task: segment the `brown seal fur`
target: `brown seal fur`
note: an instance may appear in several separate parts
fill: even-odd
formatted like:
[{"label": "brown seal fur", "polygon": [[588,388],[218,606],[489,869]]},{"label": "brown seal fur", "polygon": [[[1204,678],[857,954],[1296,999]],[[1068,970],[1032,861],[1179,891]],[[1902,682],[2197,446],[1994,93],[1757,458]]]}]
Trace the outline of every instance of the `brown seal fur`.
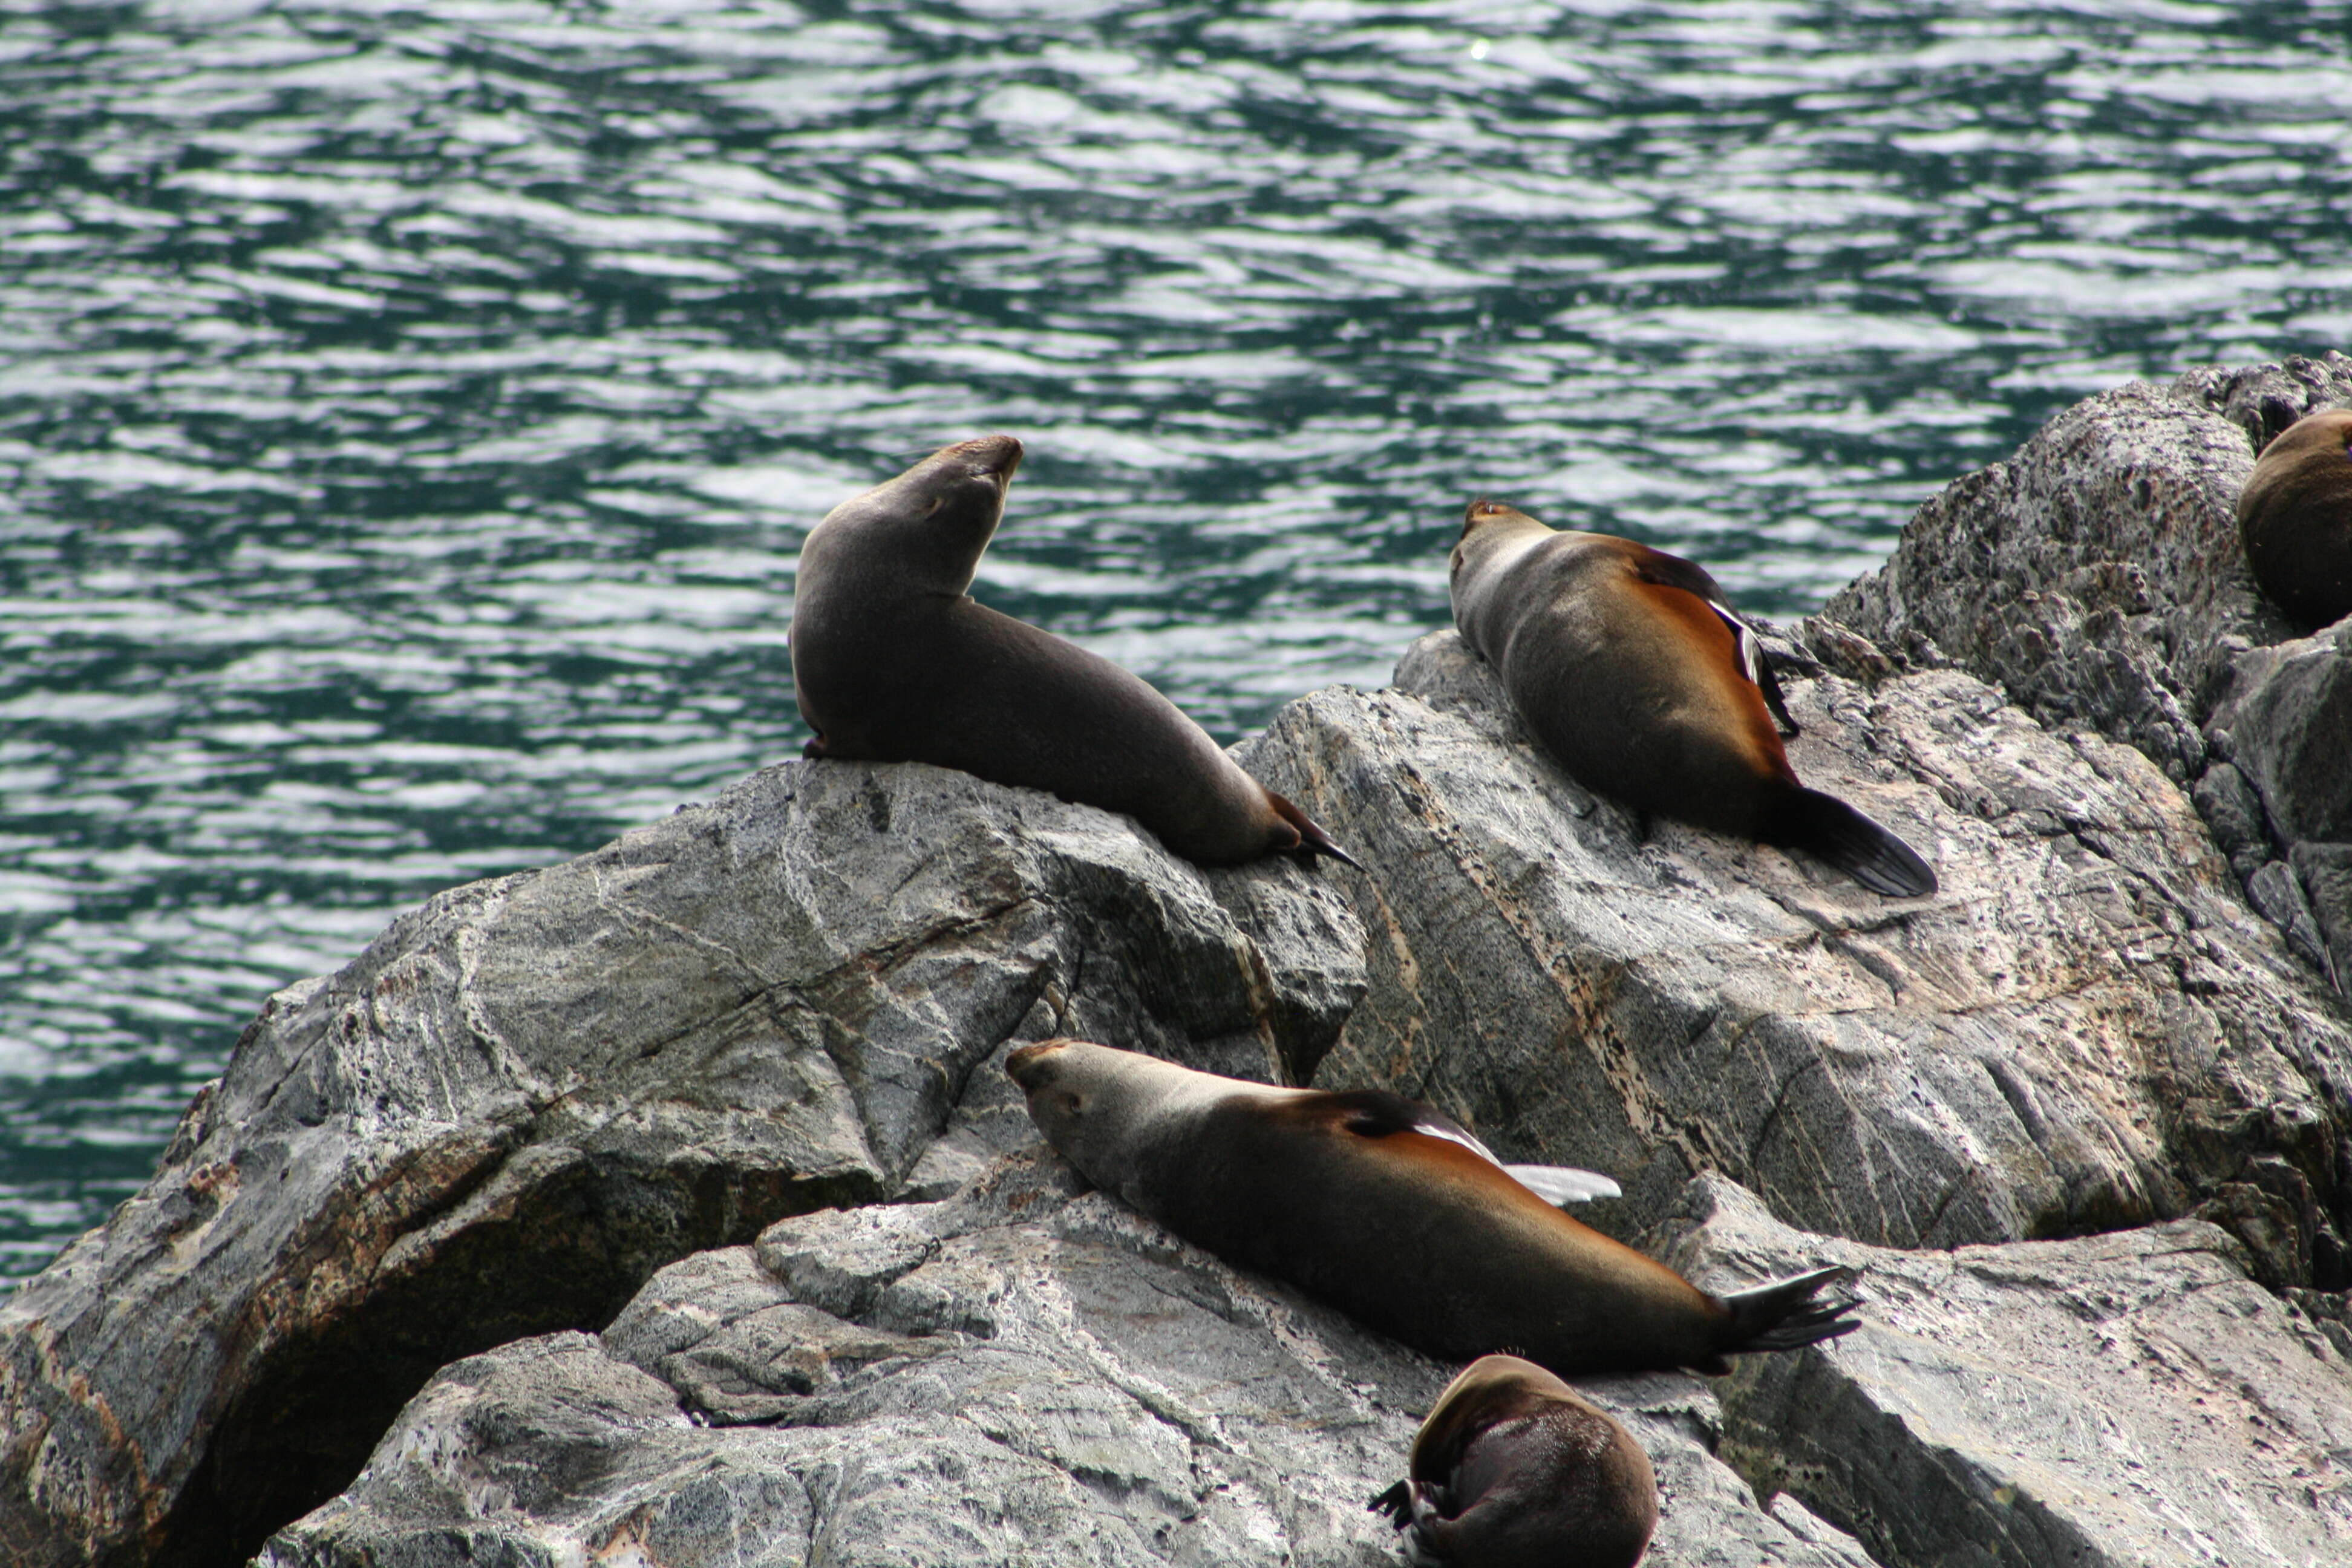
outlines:
[{"label": "brown seal fur", "polygon": [[2260,590],[2307,629],[2330,625],[2352,613],[2352,409],[2336,408],[2312,413],[2288,427],[2263,451],[2237,504],[2238,525],[2250,568]]},{"label": "brown seal fur", "polygon": [[1177,854],[1203,864],[1234,864],[1279,851],[1347,858],[1302,811],[1248,775],[1195,723],[1140,678],[1059,637],[977,604],[967,593],[980,558],[1002,516],[1005,492],[1024,449],[1010,436],[989,436],[943,448],[892,479],[835,507],[813,531],[801,552],[790,641],[796,700],[814,735],[806,756],[942,764],[1003,784],[1035,788],[1133,816]]},{"label": "brown seal fur", "polygon": [[1471,504],[1451,558],[1451,597],[1456,626],[1468,647],[1496,668],[1517,712],[1540,742],[1580,784],[1629,805],[1718,831],[1811,852],[1884,896],[1919,896],[1937,890],[1936,873],[1906,842],[1837,798],[1802,786],[1790,763],[1774,720],[1796,733],[1754,635],[1731,611],[1717,584],[1697,565],[1626,538],[1552,529],[1505,504],[1483,500]]},{"label": "brown seal fur", "polygon": [[1514,1355],[1489,1355],[1475,1361],[1448,1385],[1425,1419],[1412,1446],[1408,1478],[1371,1500],[1407,1537],[1415,1563],[1461,1568],[1633,1568],[1646,1549],[1660,1513],[1654,1474],[1645,1451],[1622,1425],[1550,1373]]},{"label": "brown seal fur", "polygon": [[1334,1092],[1274,1088],[1194,1071],[1140,1054],[1066,1038],[1013,1050],[1007,1065],[1045,1138],[1087,1179],[1225,1260],[1283,1279],[1432,1356],[1458,1361],[1508,1349],[1559,1373],[1687,1367],[1720,1372],[1725,1353],[1791,1348],[1847,1331],[1851,1300],[1814,1300],[1816,1290],[1850,1272],[1833,1267],[1722,1298],[1560,1213],[1439,1111],[1381,1090]]}]

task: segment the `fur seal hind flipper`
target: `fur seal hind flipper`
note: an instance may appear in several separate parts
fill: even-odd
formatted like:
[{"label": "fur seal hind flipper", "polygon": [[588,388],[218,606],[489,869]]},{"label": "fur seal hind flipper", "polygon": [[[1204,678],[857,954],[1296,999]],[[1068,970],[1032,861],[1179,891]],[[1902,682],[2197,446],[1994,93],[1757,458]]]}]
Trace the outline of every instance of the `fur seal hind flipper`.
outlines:
[{"label": "fur seal hind flipper", "polygon": [[1780,822],[1759,836],[1768,843],[1801,848],[1847,873],[1866,889],[1886,897],[1918,897],[1937,893],[1939,884],[1934,869],[1904,840],[1844,801],[1818,791],[1801,787],[1789,796],[1781,810]]},{"label": "fur seal hind flipper", "polygon": [[1859,1321],[1847,1316],[1860,1302],[1849,1293],[1823,1299],[1816,1295],[1825,1285],[1851,1283],[1855,1271],[1843,1266],[1831,1266],[1718,1298],[1732,1319],[1719,1349],[1724,1353],[1790,1350],[1842,1335],[1860,1327]]},{"label": "fur seal hind flipper", "polygon": [[1412,1517],[1409,1482],[1400,1480],[1373,1497],[1368,1506],[1370,1510],[1381,1513],[1389,1517],[1394,1529],[1402,1530]]},{"label": "fur seal hind flipper", "polygon": [[1361,865],[1340,848],[1318,824],[1297,806],[1280,794],[1268,789],[1265,794],[1276,814],[1297,829],[1301,842],[1292,853],[1304,865],[1318,856],[1330,858],[1359,870],[1362,870]]}]

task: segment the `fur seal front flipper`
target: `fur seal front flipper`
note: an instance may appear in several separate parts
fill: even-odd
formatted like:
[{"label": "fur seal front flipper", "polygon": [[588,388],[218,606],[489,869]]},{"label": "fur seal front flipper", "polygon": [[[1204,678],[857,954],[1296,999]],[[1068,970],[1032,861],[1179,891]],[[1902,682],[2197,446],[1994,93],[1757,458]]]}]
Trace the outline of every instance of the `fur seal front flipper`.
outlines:
[{"label": "fur seal front flipper", "polygon": [[1006,489],[1024,449],[1011,436],[990,436],[941,449],[894,479],[834,508],[809,536],[801,553],[790,639],[796,700],[814,734],[807,756],[938,763],[1005,784],[1035,788],[1133,816],[1177,854],[1204,865],[1236,864],[1277,852],[1351,861],[1300,808],[1251,777],[1165,697],[1131,672],[1048,633],[975,603],[967,594],[978,563],[1001,518]]},{"label": "fur seal front flipper", "polygon": [[1541,745],[1583,785],[1637,809],[1815,855],[1885,897],[1921,896],[1937,890],[1935,870],[1901,838],[1843,802],[1800,784],[1780,737],[1798,732],[1759,640],[1700,566],[1628,539],[1550,528],[1500,502],[1473,502],[1450,561],[1450,595],[1456,626],[1468,647],[1496,667],[1516,710]]},{"label": "fur seal front flipper", "polygon": [[1195,1071],[1139,1054],[1067,1038],[1016,1047],[1006,1063],[1045,1138],[1088,1180],[1227,1261],[1284,1279],[1438,1359],[1465,1360],[1508,1349],[1560,1374],[1690,1366],[1712,1371],[1726,1354],[1795,1348],[1848,1331],[1853,1300],[1819,1295],[1851,1271],[1832,1268],[1722,1298],[1570,1217],[1517,1180],[1475,1138],[1433,1109],[1383,1091],[1333,1092],[1275,1088]]},{"label": "fur seal front flipper", "polygon": [[1472,1363],[1440,1394],[1412,1445],[1408,1479],[1374,1498],[1370,1506],[1404,1531],[1415,1563],[1459,1564],[1459,1568],[1633,1568],[1645,1552],[1660,1514],[1655,1476],[1646,1453],[1623,1426],[1545,1369],[1514,1355],[1489,1355]]}]

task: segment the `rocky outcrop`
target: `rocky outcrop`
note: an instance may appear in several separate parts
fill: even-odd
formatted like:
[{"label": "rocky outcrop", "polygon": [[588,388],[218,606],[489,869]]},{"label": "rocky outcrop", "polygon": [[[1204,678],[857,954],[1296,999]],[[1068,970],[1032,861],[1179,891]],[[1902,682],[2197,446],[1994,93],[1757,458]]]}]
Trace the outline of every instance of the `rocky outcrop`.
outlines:
[{"label": "rocky outcrop", "polygon": [[2352,1332],[2254,1284],[2242,1248],[2216,1227],[2192,1221],[2058,1242],[1894,1253],[1799,1233],[1775,1222],[1748,1193],[1711,1176],[1691,1184],[1685,1215],[1664,1226],[1658,1250],[1691,1272],[1766,1273],[1831,1259],[1856,1268],[1869,1301],[1863,1328],[1808,1356],[1745,1358],[1720,1391],[1726,1426],[1721,1450],[1760,1487],[1786,1486],[1853,1528],[1878,1561],[1910,1565],[2252,1563],[2330,1564],[2352,1558]]},{"label": "rocky outcrop", "polygon": [[[1382,1568],[1402,1561],[1392,1531],[1367,1502],[1401,1475],[1414,1428],[1450,1373],[1328,1310],[1188,1247],[1103,1194],[1080,1194],[1066,1166],[1044,1152],[1011,1161],[953,1201],[783,1220],[751,1247],[705,1253],[662,1272],[602,1335],[562,1334],[523,1342],[449,1367],[409,1406],[348,1493],[276,1537],[262,1560],[268,1568],[425,1568],[634,1558],[684,1568],[768,1562],[865,1565],[1276,1563]],[[1632,1426],[1652,1454],[1665,1500],[1657,1561],[1750,1568],[1858,1568],[1869,1561],[1847,1538],[1786,1498],[1769,1510],[1707,1448],[1722,1419],[1706,1382],[1677,1375],[1599,1381],[1590,1392]]]},{"label": "rocky outcrop", "polygon": [[1133,1041],[1193,1065],[1262,1078],[1312,1071],[1360,990],[1356,930],[1341,901],[1284,863],[1208,876],[1169,858],[1122,818],[928,767],[780,766],[574,862],[456,889],[397,922],[347,970],[278,995],[240,1041],[226,1077],[199,1098],[147,1188],[0,1307],[0,1557],[24,1563],[228,1562],[345,1486],[400,1406],[443,1364],[523,1336],[605,1323],[655,1268],[699,1248],[744,1242],[782,1215],[954,1190],[994,1155],[992,1139],[1029,1127],[966,1085],[1001,1042],[1074,1031]]},{"label": "rocky outcrop", "polygon": [[1831,1260],[1862,1271],[1862,1331],[1706,1383],[1676,1373],[1590,1383],[1651,1449],[1667,1496],[1656,1561],[1728,1564],[2315,1564],[2345,1557],[2352,1406],[2352,1016],[2319,975],[2352,873],[2330,733],[2347,644],[2284,636],[2210,552],[2216,512],[2262,430],[2345,371],[2338,362],[2109,394],[1930,505],[1885,574],[1778,643],[1801,773],[1895,828],[1939,865],[1938,895],[1887,901],[1806,858],[1639,816],[1581,791],[1529,746],[1487,671],[1446,632],[1412,647],[1391,689],[1303,697],[1243,753],[1252,771],[1314,812],[1368,868],[1195,869],[1117,816],[926,767],[788,763],[570,864],[457,889],[395,924],[351,968],[275,998],[137,1198],[0,1308],[0,1557],[29,1563],[225,1563],[263,1544],[275,1568],[363,1563],[1396,1563],[1394,1536],[1363,1504],[1401,1473],[1412,1427],[1449,1371],[1189,1247],[1073,1178],[1037,1142],[1001,1063],[1010,1043],[1066,1031],[1259,1079],[1391,1087],[1439,1102],[1508,1156],[1608,1169],[1626,1188],[1594,1221],[1722,1288]]},{"label": "rocky outcrop", "polygon": [[1824,614],[1920,666],[1952,662],[1994,683],[2047,724],[2088,726],[2140,750],[2193,794],[2254,903],[2286,932],[2298,952],[2341,987],[2352,979],[2352,647],[2341,626],[2305,638],[2255,591],[2236,531],[2235,503],[2261,448],[2294,420],[2319,407],[2352,404],[2352,360],[2333,352],[2316,360],[2189,373],[2167,388],[2136,383],[2094,397],[2057,416],[2011,458],[1952,483],[1913,517],[1891,562],[1834,599]]},{"label": "rocky outcrop", "polygon": [[1816,862],[1635,814],[1583,792],[1528,744],[1489,669],[1446,631],[1415,644],[1386,692],[1320,691],[1290,705],[1248,754],[1252,768],[1349,843],[1377,874],[1342,882],[1367,932],[1368,990],[1317,1082],[1391,1084],[1442,1105],[1508,1156],[1608,1170],[1626,1189],[1609,1223],[1626,1232],[1656,1224],[1694,1173],[1717,1171],[1750,1187],[1791,1224],[1891,1247],[1940,1247],[2079,1234],[2204,1213],[2241,1236],[2270,1281],[2344,1283],[2352,1200],[2352,1036],[2341,1006],[2248,908],[2186,796],[2137,752],[2089,734],[2051,732],[1974,678],[1945,668],[1862,682],[1822,667],[1784,669],[1799,773],[1890,826],[1939,864],[1943,890],[1927,900],[1883,900]]}]

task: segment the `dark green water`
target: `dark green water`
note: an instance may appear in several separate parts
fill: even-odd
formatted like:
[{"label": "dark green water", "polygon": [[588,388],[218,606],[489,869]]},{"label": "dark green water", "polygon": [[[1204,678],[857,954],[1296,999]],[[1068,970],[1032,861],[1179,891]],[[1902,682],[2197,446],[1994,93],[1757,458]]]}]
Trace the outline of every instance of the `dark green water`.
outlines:
[{"label": "dark green water", "polygon": [[1405,641],[1446,619],[1443,558],[1466,499],[1492,491],[1556,521],[1636,534],[1701,557],[1753,609],[1802,612],[1884,554],[1915,504],[2088,391],[2199,363],[2352,346],[2352,6],[1740,4],[818,5],[68,5],[0,4],[0,1279],[29,1273],[144,1178],[182,1104],[271,989],[344,963],[395,912],[455,882],[571,856],[799,747],[784,641],[797,542],[828,506],[940,443],[1002,428],[1031,450],[979,594],[1139,668],[1226,738],[1317,684],[1382,681]]}]

